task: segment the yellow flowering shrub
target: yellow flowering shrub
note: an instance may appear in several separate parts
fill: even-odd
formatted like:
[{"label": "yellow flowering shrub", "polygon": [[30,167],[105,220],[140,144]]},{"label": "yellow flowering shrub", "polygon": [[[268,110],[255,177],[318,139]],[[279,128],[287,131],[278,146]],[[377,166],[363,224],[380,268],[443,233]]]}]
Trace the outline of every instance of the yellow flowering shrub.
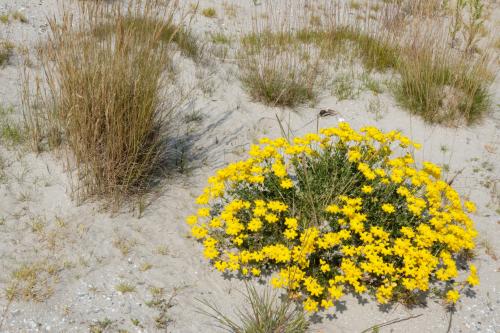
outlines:
[{"label": "yellow flowering shrub", "polygon": [[208,185],[197,199],[198,213],[187,218],[187,223],[192,226],[192,236],[204,244],[204,255],[218,271],[246,276],[270,275],[272,286],[286,289],[296,299],[302,301],[305,309],[312,312],[332,307],[334,302],[347,292],[372,294],[381,304],[396,300],[398,296],[427,291],[432,283],[443,287],[442,294],[448,302],[455,303],[460,296],[456,287],[474,286],[479,283],[476,268],[470,264],[470,275],[465,282],[455,283],[458,276],[457,260],[460,255],[473,249],[477,232],[468,214],[476,209],[472,202],[462,202],[457,192],[442,179],[440,167],[425,161],[422,168],[418,168],[409,152],[410,148],[421,148],[399,132],[395,131],[384,133],[374,127],[364,127],[358,133],[343,121],[338,127],[322,129],[319,134],[308,134],[289,142],[282,138],[272,140],[265,138],[250,148],[248,159],[230,164],[208,179]]}]

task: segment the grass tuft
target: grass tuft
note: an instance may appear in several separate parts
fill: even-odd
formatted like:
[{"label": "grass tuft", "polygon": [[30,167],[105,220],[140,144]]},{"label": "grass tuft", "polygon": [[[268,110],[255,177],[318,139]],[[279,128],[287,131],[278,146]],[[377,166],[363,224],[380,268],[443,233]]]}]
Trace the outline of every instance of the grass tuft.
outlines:
[{"label": "grass tuft", "polygon": [[129,283],[123,282],[125,283],[121,283],[116,286],[115,289],[119,292],[123,294],[128,293],[134,292],[135,290],[135,286]]},{"label": "grass tuft", "polygon": [[210,7],[202,10],[202,15],[208,18],[215,18],[217,15],[216,10],[214,8]]},{"label": "grass tuft", "polygon": [[8,24],[9,22],[10,15],[7,13],[3,13],[5,14],[0,14],[0,22],[4,24]]},{"label": "grass tuft", "polygon": [[352,73],[346,73],[338,76],[333,82],[333,93],[339,101],[351,99],[355,99],[359,94],[359,89],[356,87],[354,77]]},{"label": "grass tuft", "polygon": [[217,326],[230,332],[237,333],[267,333],[271,332],[290,333],[303,333],[307,331],[309,325],[304,313],[301,309],[297,308],[293,302],[289,299],[281,300],[276,291],[268,288],[259,293],[253,285],[246,283],[246,292],[244,295],[247,306],[243,309],[236,310],[238,320],[234,321],[219,310],[216,306],[205,300],[199,301],[210,310],[208,311],[200,309],[201,313],[212,318],[217,321]]},{"label": "grass tuft", "polygon": [[231,39],[223,33],[222,32],[219,32],[211,34],[211,39],[212,43],[217,44],[229,44],[231,43]]},{"label": "grass tuft", "polygon": [[315,99],[317,93],[315,87],[318,80],[319,64],[318,59],[309,52],[308,46],[300,42],[295,42],[292,35],[284,33],[276,34],[266,31],[259,34],[252,34],[245,36],[242,40],[239,55],[239,65],[241,72],[241,81],[254,99],[272,106],[285,106],[292,107]]},{"label": "grass tuft", "polygon": [[490,98],[487,88],[490,76],[484,65],[483,59],[474,60],[470,59],[454,59],[448,52],[436,53],[420,47],[402,58],[398,68],[401,78],[395,89],[396,98],[401,104],[412,112],[420,115],[425,121],[450,125],[457,125],[464,121],[469,125],[482,118],[488,111],[490,107]]},{"label": "grass tuft", "polygon": [[9,60],[13,54],[13,53],[15,46],[12,42],[0,40],[0,67],[3,66],[8,63]]},{"label": "grass tuft", "polygon": [[16,11],[11,14],[13,19],[18,21],[22,23],[27,23],[29,22],[28,19],[25,14],[19,11]]},{"label": "grass tuft", "polygon": [[4,107],[0,104],[0,143],[6,143],[12,145],[16,145],[22,143],[24,139],[24,133],[21,127],[15,122],[11,119],[11,115],[15,110],[11,107]]}]

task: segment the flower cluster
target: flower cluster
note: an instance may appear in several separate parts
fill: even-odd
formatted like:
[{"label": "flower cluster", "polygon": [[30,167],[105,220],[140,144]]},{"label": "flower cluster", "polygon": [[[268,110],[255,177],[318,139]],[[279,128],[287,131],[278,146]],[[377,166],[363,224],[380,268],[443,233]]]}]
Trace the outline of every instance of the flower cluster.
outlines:
[{"label": "flower cluster", "polygon": [[[208,179],[208,185],[196,201],[200,206],[197,215],[189,216],[186,222],[192,226],[192,235],[204,244],[204,255],[217,270],[251,276],[271,275],[271,284],[277,288],[285,288],[298,299],[302,300],[305,309],[312,312],[329,308],[346,292],[373,294],[380,303],[387,303],[405,294],[429,290],[430,284],[441,281],[447,301],[454,303],[460,297],[454,281],[458,276],[456,257],[473,249],[476,232],[473,222],[468,215],[476,209],[472,202],[462,202],[456,191],[446,182],[442,180],[440,167],[426,161],[419,169],[409,151],[421,147],[396,131],[384,133],[374,127],[364,127],[358,133],[343,121],[338,127],[322,129],[319,134],[308,134],[289,142],[282,138],[272,140],[265,138],[250,148],[248,159],[230,164]],[[479,284],[476,268],[470,264],[470,275],[460,286]]]}]

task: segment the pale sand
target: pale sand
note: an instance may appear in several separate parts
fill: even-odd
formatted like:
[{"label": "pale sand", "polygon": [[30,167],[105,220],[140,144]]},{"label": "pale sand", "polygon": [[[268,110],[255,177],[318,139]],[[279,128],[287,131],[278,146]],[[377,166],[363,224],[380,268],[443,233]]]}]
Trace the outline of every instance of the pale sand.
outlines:
[{"label": "pale sand", "polygon": [[[208,98],[198,90],[189,108],[201,112],[203,120],[180,128],[180,132],[188,131],[193,138],[189,153],[189,173],[174,175],[163,184],[156,198],[139,219],[136,212],[124,212],[114,216],[102,211],[97,203],[88,203],[78,206],[71,200],[68,178],[63,162],[51,153],[36,155],[23,148],[7,148],[0,145],[0,154],[6,162],[7,181],[0,184],[0,221],[6,220],[0,227],[0,319],[6,308],[2,332],[86,332],[92,324],[108,318],[113,322],[108,332],[124,329],[130,332],[156,332],[154,320],[159,311],[144,305],[151,297],[149,287],[164,287],[167,299],[177,286],[180,290],[167,314],[172,320],[168,332],[219,332],[210,320],[196,312],[197,298],[206,298],[214,301],[230,314],[241,299],[237,291],[245,288],[239,280],[226,280],[217,272],[209,268],[201,253],[201,246],[187,237],[189,230],[183,219],[195,209],[194,199],[206,183],[206,179],[219,167],[245,156],[244,151],[260,136],[280,136],[276,115],[298,135],[315,130],[318,110],[331,107],[341,115],[320,119],[319,127],[336,126],[340,116],[357,128],[366,125],[375,125],[385,130],[399,129],[425,147],[416,155],[418,161],[427,160],[451,165],[450,175],[462,170],[453,184],[457,190],[477,203],[478,210],[474,217],[479,234],[477,256],[474,261],[478,268],[481,283],[472,297],[463,296],[453,316],[451,332],[500,332],[500,264],[494,257],[495,253],[500,256],[500,230],[499,202],[482,183],[489,179],[496,180],[497,192],[499,187],[500,151],[500,82],[498,77],[492,86],[494,111],[480,124],[470,127],[449,128],[428,125],[397,106],[392,96],[386,92],[379,96],[382,114],[377,116],[366,111],[369,99],[378,98],[365,91],[357,99],[338,102],[335,97],[325,96],[312,108],[305,106],[295,111],[274,109],[250,101],[236,75],[237,67],[228,61],[223,63],[216,62],[204,68],[209,85],[216,89]],[[409,309],[399,306],[385,310],[378,307],[374,301],[361,302],[346,296],[332,317],[322,313],[312,328],[312,332],[359,332],[373,325],[422,314],[416,318],[381,328],[380,332],[446,332],[450,316],[439,302],[429,299],[426,307]],[[12,280],[11,273],[25,263],[57,264],[60,268],[57,281],[48,281],[54,294],[43,303],[14,301],[9,307],[3,291]],[[0,13],[22,8],[29,19],[28,25],[15,22],[6,25],[0,24],[0,36],[30,47],[46,32],[45,14],[54,12],[56,0],[1,0]],[[252,1],[236,0],[230,3],[240,3],[236,18],[214,19],[199,17],[193,23],[197,33],[221,30],[233,35],[248,28],[243,19],[249,17],[253,6]],[[0,69],[0,104],[14,106],[20,113],[19,82],[20,56],[15,56],[9,65]],[[180,78],[189,83],[196,75],[195,64],[185,59],[179,66],[184,70]],[[114,288],[123,281],[136,286],[136,292],[121,294]],[[116,241],[124,238],[130,247],[130,252],[124,256],[117,248]],[[215,1],[203,0],[200,7],[215,6],[219,14],[225,12]],[[146,271],[139,270],[143,263],[150,263],[153,267]],[[499,6],[495,3],[496,8],[491,20],[499,17]],[[131,319],[137,319],[142,327],[134,326]],[[41,221],[45,226],[42,231],[36,231]],[[449,149],[444,154],[441,149],[444,145]]]}]

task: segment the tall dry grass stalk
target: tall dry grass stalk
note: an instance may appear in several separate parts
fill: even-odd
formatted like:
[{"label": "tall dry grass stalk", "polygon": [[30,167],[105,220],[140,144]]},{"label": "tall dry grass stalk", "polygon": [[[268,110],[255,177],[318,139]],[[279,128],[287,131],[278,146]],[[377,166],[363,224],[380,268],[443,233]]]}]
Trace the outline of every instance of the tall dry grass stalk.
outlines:
[{"label": "tall dry grass stalk", "polygon": [[[177,29],[174,20],[179,13],[178,2],[156,0],[152,1],[134,0],[125,8],[117,4],[107,4],[100,2],[80,2],[77,20],[68,9],[63,11],[62,19],[49,19],[50,35],[44,51],[39,54],[44,75],[37,86],[41,102],[36,107],[29,99],[29,91],[25,95],[25,121],[32,134],[33,144],[37,149],[46,138],[52,146],[62,141],[69,148],[68,161],[77,167],[75,193],[79,199],[94,195],[110,198],[117,202],[126,195],[144,190],[148,185],[161,160],[167,135],[166,131],[172,112],[172,97],[167,95],[170,77],[169,70],[171,50],[163,44],[164,30],[169,29],[171,39],[175,38]],[[108,26],[111,32],[97,37],[89,32],[100,26]],[[138,24],[131,23],[129,17],[137,18]],[[153,22],[146,27],[141,21]]]}]

